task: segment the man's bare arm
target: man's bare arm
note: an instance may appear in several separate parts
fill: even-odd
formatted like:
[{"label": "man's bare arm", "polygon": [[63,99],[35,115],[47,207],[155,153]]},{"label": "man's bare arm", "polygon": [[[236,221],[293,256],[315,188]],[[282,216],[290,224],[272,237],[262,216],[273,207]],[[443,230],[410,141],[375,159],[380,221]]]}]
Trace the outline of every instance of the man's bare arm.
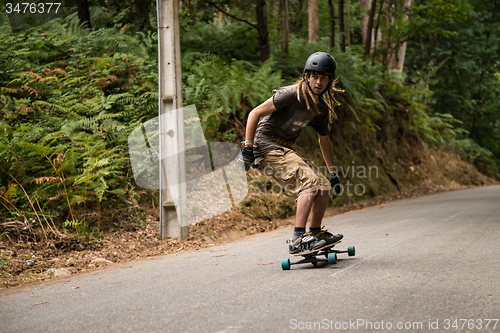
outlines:
[{"label": "man's bare arm", "polygon": [[325,162],[330,173],[335,172],[335,168],[333,160],[333,155],[331,142],[328,136],[322,136],[318,134],[319,142],[320,146]]},{"label": "man's bare arm", "polygon": [[271,97],[263,103],[258,106],[251,111],[249,115],[247,120],[246,131],[246,136],[245,140],[253,141],[256,129],[260,118],[270,114],[276,110],[273,102],[273,98]]}]

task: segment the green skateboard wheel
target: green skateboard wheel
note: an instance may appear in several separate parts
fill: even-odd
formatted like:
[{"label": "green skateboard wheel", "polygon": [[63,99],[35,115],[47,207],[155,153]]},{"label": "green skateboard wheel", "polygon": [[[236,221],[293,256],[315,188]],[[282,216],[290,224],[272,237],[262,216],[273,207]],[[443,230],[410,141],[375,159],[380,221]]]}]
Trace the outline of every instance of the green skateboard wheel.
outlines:
[{"label": "green skateboard wheel", "polygon": [[332,264],[337,264],[338,261],[336,253],[329,253],[327,259],[328,257],[328,263],[334,265]]},{"label": "green skateboard wheel", "polygon": [[355,247],[353,246],[348,246],[347,250],[348,254],[348,256],[355,256]]},{"label": "green skateboard wheel", "polygon": [[290,270],[290,260],[288,259],[283,259],[281,262],[281,266],[283,270]]}]

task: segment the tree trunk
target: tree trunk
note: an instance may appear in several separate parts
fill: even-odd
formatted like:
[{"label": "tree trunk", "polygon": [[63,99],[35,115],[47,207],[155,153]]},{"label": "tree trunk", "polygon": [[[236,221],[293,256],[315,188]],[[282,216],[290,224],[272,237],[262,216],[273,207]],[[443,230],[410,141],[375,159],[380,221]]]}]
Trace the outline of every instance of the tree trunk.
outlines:
[{"label": "tree trunk", "polygon": [[281,20],[282,40],[282,53],[285,58],[289,56],[289,28],[288,7],[288,0],[282,0],[280,1],[281,5],[281,12],[282,16]]},{"label": "tree trunk", "polygon": [[370,12],[367,27],[367,34],[366,38],[364,54],[364,58],[366,59],[370,53],[371,45],[373,22],[375,13],[376,5],[376,0],[371,0]]},{"label": "tree trunk", "polygon": [[267,14],[267,7],[266,0],[256,0],[256,8],[257,24],[252,23],[246,20],[233,15],[216,4],[209,0],[205,0],[203,1],[215,8],[227,16],[241,22],[245,23],[254,28],[258,31],[259,44],[260,58],[262,62],[268,61],[270,53],[269,36],[269,32]]},{"label": "tree trunk", "polygon": [[[391,39],[387,37],[386,45],[387,51],[385,56],[383,59],[383,63],[386,64],[391,68],[401,71],[403,70],[404,62],[406,51],[406,42],[403,40]],[[385,18],[391,25],[396,19],[395,14],[400,10],[404,10],[404,6],[405,7],[411,6],[411,0],[404,0],[406,1],[394,4],[387,4],[387,17]],[[408,16],[405,14],[400,17],[404,20],[408,20]],[[433,35],[431,41],[435,39]],[[398,27],[396,23],[396,30]]]},{"label": "tree trunk", "polygon": [[368,26],[370,7],[370,0],[361,0],[361,9],[360,7],[361,13],[361,23],[362,37],[362,41],[363,45],[366,45],[366,43],[368,32]]},{"label": "tree trunk", "polygon": [[330,21],[330,49],[332,52],[335,46],[335,25],[334,6],[332,0],[328,0],[329,9]]},{"label": "tree trunk", "polygon": [[475,132],[476,120],[476,115],[473,115],[472,125],[471,130],[469,136],[470,139],[474,139]]},{"label": "tree trunk", "polygon": [[79,18],[80,25],[85,28],[91,28],[90,13],[89,9],[88,0],[76,0],[78,18]]},{"label": "tree trunk", "polygon": [[338,16],[339,24],[340,48],[342,52],[345,52],[345,37],[344,18],[344,0],[338,0]]},{"label": "tree trunk", "polygon": [[380,22],[382,21],[382,17],[381,17],[383,6],[384,8],[384,0],[381,0],[377,17],[378,18],[376,26],[373,32],[372,33],[372,45],[374,52],[373,51],[372,65],[374,64],[375,60],[375,56],[377,48],[377,42],[379,39],[382,40],[382,37],[379,31]]},{"label": "tree trunk", "polygon": [[309,21],[308,20],[309,26],[309,43],[313,42],[317,42],[319,39],[319,28],[318,5],[318,0],[308,0],[307,10],[307,14]]},{"label": "tree trunk", "polygon": [[351,36],[350,31],[351,23],[350,0],[348,0],[347,3],[347,33],[346,31],[347,39],[347,46],[350,47],[351,45]]},{"label": "tree trunk", "polygon": [[[151,2],[147,1],[139,0],[135,0],[137,1],[134,1],[135,12],[138,17],[137,21],[136,26],[139,31],[144,31],[150,29],[150,24],[149,15],[151,8]],[[178,6],[181,6],[180,2]]]},{"label": "tree trunk", "polygon": [[214,19],[214,24],[221,27],[222,25],[223,27],[223,23],[224,15],[222,12],[219,12],[217,16]]},{"label": "tree trunk", "polygon": [[[402,72],[403,70],[405,57],[406,51],[407,42],[405,41],[401,43],[398,52],[398,60],[397,69]],[[412,2],[411,0],[405,0],[405,5],[406,7],[410,7]],[[408,20],[408,15],[405,15],[403,19]]]},{"label": "tree trunk", "polygon": [[267,9],[266,0],[256,0],[257,2],[256,10],[257,14],[257,26],[259,38],[260,58],[263,63],[268,60],[270,53],[269,36],[269,32],[267,16]]}]

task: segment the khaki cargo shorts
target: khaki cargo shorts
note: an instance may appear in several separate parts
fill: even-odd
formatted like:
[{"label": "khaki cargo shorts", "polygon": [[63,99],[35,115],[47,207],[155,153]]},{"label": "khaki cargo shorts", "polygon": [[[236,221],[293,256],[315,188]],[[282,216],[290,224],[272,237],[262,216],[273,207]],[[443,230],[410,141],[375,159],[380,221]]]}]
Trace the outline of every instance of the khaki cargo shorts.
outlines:
[{"label": "khaki cargo shorts", "polygon": [[287,148],[273,150],[260,158],[256,159],[256,169],[262,174],[269,177],[273,177],[278,183],[286,194],[295,198],[304,193],[315,193],[319,191],[331,191],[331,186],[329,181],[321,171],[327,171],[326,167],[320,169],[311,160],[306,160],[295,151]]}]

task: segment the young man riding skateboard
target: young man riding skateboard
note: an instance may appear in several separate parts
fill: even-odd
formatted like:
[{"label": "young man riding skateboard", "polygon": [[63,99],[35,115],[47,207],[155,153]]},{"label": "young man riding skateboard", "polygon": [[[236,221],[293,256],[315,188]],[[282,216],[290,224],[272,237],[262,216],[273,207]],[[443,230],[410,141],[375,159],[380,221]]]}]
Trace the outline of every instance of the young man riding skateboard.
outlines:
[{"label": "young man riding skateboard", "polygon": [[[305,65],[302,79],[294,85],[280,88],[274,91],[274,96],[252,110],[247,118],[246,137],[239,159],[247,170],[252,164],[260,173],[273,178],[279,183],[288,195],[296,198],[296,218],[293,238],[289,242],[289,252],[293,254],[318,249],[341,240],[343,235],[334,235],[320,227],[329,201],[330,191],[333,187],[333,199],[339,194],[340,182],[336,173],[333,161],[332,145],[328,136],[329,126],[335,114],[333,108],[334,103],[338,104],[333,94],[342,90],[335,88],[335,79],[336,62],[332,56],[323,52],[316,52],[309,57]],[[305,126],[312,126],[317,132],[321,151],[329,172],[329,181],[312,161],[307,161],[291,148]],[[309,215],[311,215],[309,230],[306,234],[306,225]],[[323,98],[326,93],[327,99]]]}]

